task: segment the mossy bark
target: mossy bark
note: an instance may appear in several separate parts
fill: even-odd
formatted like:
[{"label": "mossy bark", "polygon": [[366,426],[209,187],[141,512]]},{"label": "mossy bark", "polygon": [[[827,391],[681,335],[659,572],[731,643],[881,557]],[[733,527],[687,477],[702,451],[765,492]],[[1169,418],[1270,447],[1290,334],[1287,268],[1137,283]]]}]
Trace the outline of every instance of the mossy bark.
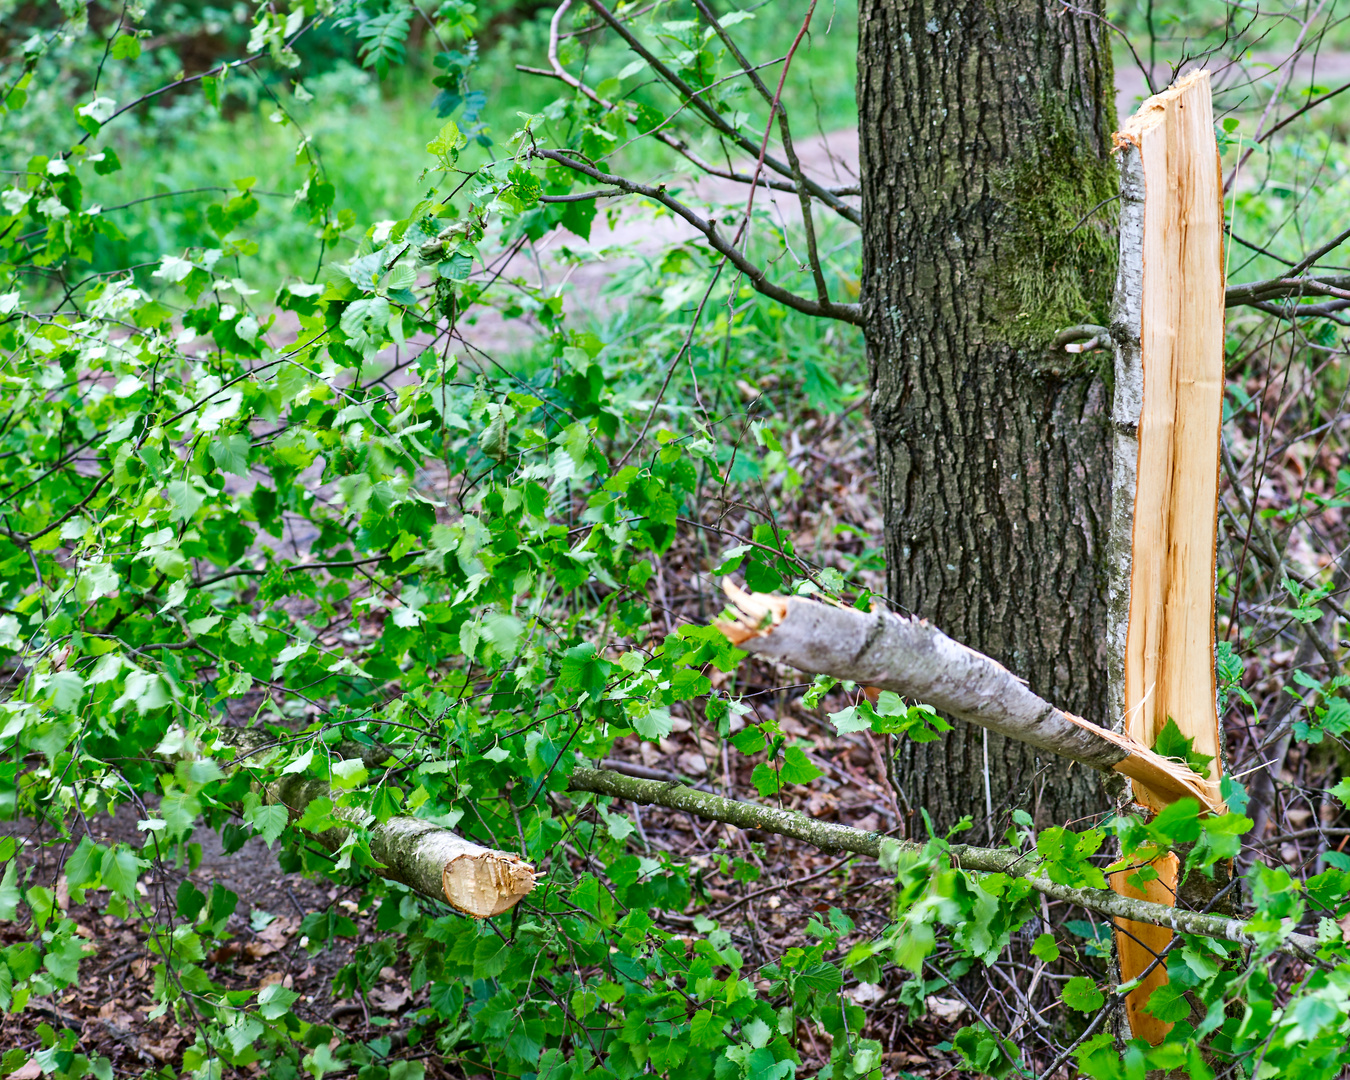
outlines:
[{"label": "mossy bark", "polygon": [[[1114,274],[1114,204],[1098,207],[1118,190],[1109,141],[1115,121],[1109,44],[1101,21],[1050,0],[861,0],[859,93],[864,231],[863,295],[891,596],[902,609],[932,619],[955,639],[996,658],[1061,707],[1106,725],[1106,548],[1111,476],[1110,388],[1104,373],[1045,364],[1050,339],[1063,325],[1107,321]],[[1103,809],[1099,782],[1090,774],[992,734],[959,724],[940,743],[903,745],[900,771],[908,800],[948,825],[969,812],[982,820],[987,788],[995,813],[1011,804],[1030,808],[1043,823],[1068,821]]]},{"label": "mossy bark", "polygon": [[[646,805],[658,805],[751,831],[759,831],[803,841],[829,852],[850,852],[880,860],[924,851],[924,845],[806,816],[800,812],[728,799],[674,782],[636,778],[605,769],[577,766],[569,778],[568,791],[575,793],[586,792]],[[1034,889],[1052,898],[1115,918],[1166,926],[1176,931],[1253,945],[1260,941],[1260,933],[1242,920],[1195,912],[1123,897],[1107,889],[1088,889],[1058,884],[1041,872],[1038,858],[1007,848],[986,848],[954,843],[947,852],[952,864],[969,871],[1002,874],[1027,880]],[[1284,939],[1283,950],[1306,958],[1314,955],[1319,945],[1315,938],[1291,932]]]}]

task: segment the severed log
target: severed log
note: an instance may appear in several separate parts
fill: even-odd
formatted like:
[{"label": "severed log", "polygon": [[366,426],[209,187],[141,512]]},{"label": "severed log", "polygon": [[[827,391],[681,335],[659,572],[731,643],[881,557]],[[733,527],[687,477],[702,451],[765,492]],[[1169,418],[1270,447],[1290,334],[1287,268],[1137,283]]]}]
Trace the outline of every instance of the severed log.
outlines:
[{"label": "severed log", "polygon": [[[827,852],[848,852],[879,859],[888,844],[898,851],[919,852],[923,845],[836,823],[816,820],[799,812],[725,798],[672,781],[651,780],[578,765],[569,778],[569,790],[607,796],[645,805],[657,805],[749,830],[759,830],[807,842]],[[1038,860],[1010,849],[993,849],[953,843],[948,850],[954,866],[978,873],[997,873],[1026,879],[1033,888],[1047,896],[1111,917],[1193,934],[1249,945],[1259,944],[1263,936],[1240,919],[1190,911],[1125,897],[1109,889],[1096,890],[1056,884],[1040,872]],[[1314,958],[1322,943],[1310,936],[1285,930],[1280,949],[1306,959]]]},{"label": "severed log", "polygon": [[[334,807],[330,816],[355,826],[368,825],[370,850],[381,876],[401,883],[420,894],[449,903],[455,910],[481,920],[508,911],[535,887],[534,868],[514,854],[483,847],[433,823],[400,815],[378,824],[360,809]],[[298,818],[313,800],[330,795],[328,785],[318,780],[287,777],[264,787],[266,802],[285,805],[293,818]],[[349,837],[349,829],[336,826],[309,835],[329,852],[337,853]]]},{"label": "severed log", "polygon": [[802,671],[825,674],[921,700],[948,714],[1103,772],[1117,772],[1173,799],[1193,797],[1210,813],[1224,812],[1217,785],[1125,734],[1111,732],[1048,703],[995,660],[957,642],[927,622],[880,611],[868,613],[802,598],[746,593],[728,581],[723,585],[736,610],[734,617],[721,619],[717,625],[728,638],[745,650],[779,660]]},{"label": "severed log", "polygon": [[[513,853],[483,847],[433,822],[397,815],[380,824],[361,809],[334,807],[329,816],[338,821],[368,828],[371,854],[380,865],[374,868],[379,875],[402,884],[425,897],[445,902],[458,911],[479,920],[507,912],[533,890],[536,878],[534,868]],[[295,821],[315,799],[331,796],[327,783],[290,774],[263,786],[261,793],[267,803],[284,805]],[[256,730],[228,728],[216,732],[221,739],[240,750],[235,765],[276,748],[274,742]],[[306,834],[332,854],[340,850],[350,834],[349,829],[338,824],[325,830]],[[371,768],[390,758],[385,748],[344,742],[348,757],[362,757]]]},{"label": "severed log", "polygon": [[[1134,742],[1152,747],[1169,719],[1211,762],[1205,779],[1218,781],[1222,742],[1215,693],[1214,592],[1222,404],[1225,294],[1222,249],[1222,187],[1207,73],[1199,70],[1144,103],[1114,138],[1121,157],[1121,234],[1112,335],[1116,345],[1113,414],[1115,433],[1108,630],[1110,713]],[[1172,939],[1169,930],[1126,921],[1116,933],[1122,981],[1128,982],[1144,971]],[[1166,968],[1158,965],[1125,1000],[1131,1033],[1157,1045],[1172,1027],[1143,1011],[1152,990],[1167,981]],[[1153,862],[1157,877],[1136,889],[1117,874],[1112,883],[1124,896],[1174,904],[1178,882],[1178,859],[1169,852]],[[1165,808],[1176,796],[1136,776],[1133,799],[1151,812]]]},{"label": "severed log", "polygon": [[[424,896],[444,901],[460,912],[479,920],[509,911],[535,887],[534,868],[514,854],[481,846],[431,822],[399,815],[379,824],[358,808],[333,807],[331,817],[358,826],[368,824],[370,851],[380,865],[374,869],[383,877],[401,883]],[[264,787],[266,802],[285,805],[295,820],[314,799],[330,796],[327,783],[290,775]],[[349,829],[336,826],[309,835],[328,851],[336,853],[347,840]]]}]

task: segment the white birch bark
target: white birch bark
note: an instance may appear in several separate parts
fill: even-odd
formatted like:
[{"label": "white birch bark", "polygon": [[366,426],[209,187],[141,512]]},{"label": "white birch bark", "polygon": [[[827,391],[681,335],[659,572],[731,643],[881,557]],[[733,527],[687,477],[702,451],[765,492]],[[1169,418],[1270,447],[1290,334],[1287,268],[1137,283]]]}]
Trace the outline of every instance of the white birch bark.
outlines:
[{"label": "white birch bark", "polygon": [[720,629],[742,649],[782,661],[795,668],[896,692],[907,698],[931,704],[942,712],[1101,771],[1122,773],[1174,799],[1192,796],[1208,811],[1221,813],[1224,806],[1214,783],[1122,734],[1109,731],[1060,709],[1036,695],[1022,681],[993,659],[957,642],[926,622],[883,612],[868,613],[800,598],[747,593],[726,581],[724,588],[741,614],[737,620],[718,623]]},{"label": "white birch bark", "polygon": [[[509,910],[533,889],[535,880],[534,868],[512,853],[486,848],[431,822],[399,815],[379,824],[359,809],[335,807],[331,814],[333,819],[368,828],[371,854],[381,865],[375,869],[382,877],[399,882],[422,895],[447,902],[459,912],[481,920]],[[293,818],[298,817],[313,800],[331,795],[328,786],[321,781],[287,777],[266,786],[263,794],[268,802],[287,806]],[[336,826],[310,835],[328,851],[337,852],[348,839],[349,829]]]},{"label": "white birch bark", "polygon": [[1144,178],[1139,148],[1127,142],[1119,148],[1121,203],[1119,222],[1120,243],[1111,327],[1114,355],[1114,379],[1112,417],[1114,438],[1112,498],[1108,545],[1108,604],[1107,627],[1108,665],[1108,718],[1113,731],[1125,732],[1125,660],[1129,619],[1133,529],[1138,463],[1138,428],[1143,399],[1141,308],[1143,288]]},{"label": "white birch bark", "polygon": [[[513,853],[486,848],[434,823],[399,815],[380,824],[360,809],[335,807],[329,815],[337,821],[368,829],[371,854],[380,864],[375,871],[385,878],[399,882],[423,896],[448,903],[458,911],[475,918],[487,918],[508,911],[535,887],[534,868]],[[286,806],[295,821],[314,799],[332,796],[327,783],[290,774],[262,787],[261,793],[266,802]],[[280,744],[274,739],[255,729],[225,728],[217,730],[216,738],[238,751],[230,768],[263,762],[277,753]],[[370,769],[389,761],[392,753],[382,746],[343,741],[334,748],[344,757],[361,758]],[[347,827],[338,824],[326,830],[305,834],[329,852],[339,852],[351,833]]]}]

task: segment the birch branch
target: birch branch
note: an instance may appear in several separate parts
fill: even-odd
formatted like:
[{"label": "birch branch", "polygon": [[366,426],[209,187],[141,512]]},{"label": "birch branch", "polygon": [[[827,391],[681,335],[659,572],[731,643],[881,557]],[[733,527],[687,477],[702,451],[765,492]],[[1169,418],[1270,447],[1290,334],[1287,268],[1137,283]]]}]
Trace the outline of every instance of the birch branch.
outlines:
[{"label": "birch branch", "polygon": [[[764,831],[809,843],[828,852],[847,852],[878,859],[889,845],[895,852],[920,852],[922,845],[839,824],[812,819],[799,812],[729,799],[676,783],[636,778],[608,770],[577,766],[568,780],[572,792],[588,792],[646,805],[657,805],[743,828]],[[1025,879],[1033,888],[1047,896],[1114,918],[1164,926],[1176,931],[1249,945],[1261,945],[1269,940],[1269,931],[1261,932],[1241,919],[1199,913],[1125,897],[1112,891],[1078,888],[1057,884],[1041,873],[1038,861],[1010,849],[995,849],[956,844],[949,846],[953,865],[978,873],[997,873]],[[1313,937],[1288,931],[1283,938],[1280,950],[1312,957],[1323,944]]]},{"label": "birch branch", "polygon": [[[374,868],[379,875],[400,883],[426,897],[448,903],[459,912],[481,920],[510,910],[535,887],[535,868],[512,853],[484,847],[430,821],[398,815],[380,823],[360,808],[334,806],[329,816],[341,824],[305,834],[330,853],[338,853],[351,835],[351,827],[367,827],[371,854],[380,865]],[[266,803],[285,806],[295,822],[314,800],[332,797],[327,783],[291,774],[262,787],[261,792]],[[277,745],[262,733],[249,729],[222,729],[217,733],[221,740],[239,749],[238,762],[270,754]],[[385,747],[343,742],[338,749],[347,751],[344,756],[361,758],[371,768],[392,756]]]},{"label": "birch branch", "polygon": [[[512,853],[483,847],[431,822],[399,815],[379,824],[366,812],[356,808],[333,807],[331,818],[355,826],[368,826],[371,855],[382,865],[375,868],[382,877],[401,883],[424,896],[447,902],[459,912],[481,920],[508,911],[535,887],[534,868]],[[294,821],[310,803],[331,793],[326,783],[290,775],[264,787],[265,801],[286,806]],[[339,852],[351,833],[348,828],[338,825],[308,835],[331,853]]]},{"label": "birch branch", "polygon": [[742,649],[779,660],[801,670],[889,690],[932,705],[940,711],[1103,772],[1123,774],[1170,798],[1192,797],[1211,814],[1226,810],[1216,784],[1196,774],[1185,764],[1158,754],[1125,734],[1114,733],[1060,709],[1033,693],[1027,685],[995,660],[957,642],[926,622],[883,612],[867,613],[796,597],[746,593],[727,581],[723,586],[738,611],[736,618],[719,621],[719,629]]}]

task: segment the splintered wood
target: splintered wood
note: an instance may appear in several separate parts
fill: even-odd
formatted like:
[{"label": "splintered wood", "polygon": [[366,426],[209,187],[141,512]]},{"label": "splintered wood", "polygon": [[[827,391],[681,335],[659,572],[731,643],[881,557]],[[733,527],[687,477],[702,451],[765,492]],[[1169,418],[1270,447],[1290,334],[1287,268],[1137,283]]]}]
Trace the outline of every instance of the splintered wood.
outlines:
[{"label": "splintered wood", "polygon": [[[1128,579],[1128,617],[1123,656],[1123,707],[1126,733],[1136,743],[1152,748],[1170,718],[1199,753],[1212,757],[1206,777],[1216,783],[1220,774],[1220,729],[1215,696],[1214,585],[1221,411],[1223,390],[1224,298],[1222,184],[1214,131],[1208,73],[1200,70],[1146,101],[1115,138],[1125,156],[1123,189],[1142,176],[1142,237],[1122,220],[1122,261],[1142,259],[1142,287],[1136,301],[1123,304],[1128,313],[1138,312],[1137,347],[1121,350],[1131,361],[1118,366],[1117,395],[1137,405],[1137,461],[1133,462],[1135,485]],[[1140,975],[1171,938],[1170,932],[1125,922],[1117,931],[1122,982]],[[1126,1001],[1132,1033],[1157,1044],[1171,1027],[1142,1011],[1153,988],[1167,979],[1161,964]],[[1118,892],[1173,904],[1177,880],[1177,859],[1169,854],[1153,864],[1158,875],[1142,892],[1126,884],[1123,873],[1111,877]],[[1134,800],[1155,812],[1174,802],[1175,796],[1135,777]],[[1122,264],[1121,281],[1128,284],[1131,268]],[[1134,450],[1127,434],[1123,452]],[[1117,483],[1116,497],[1129,496]]]},{"label": "splintered wood", "polygon": [[[1138,426],[1138,451],[1124,701],[1128,735],[1150,747],[1170,717],[1199,752],[1219,760],[1219,726],[1215,700],[1214,595],[1220,428],[1223,388],[1224,293],[1221,186],[1207,72],[1195,72],[1145,103],[1115,138],[1139,150],[1145,182],[1141,340],[1143,391]],[[1157,810],[1168,804],[1142,784],[1135,783],[1136,799]]]}]

